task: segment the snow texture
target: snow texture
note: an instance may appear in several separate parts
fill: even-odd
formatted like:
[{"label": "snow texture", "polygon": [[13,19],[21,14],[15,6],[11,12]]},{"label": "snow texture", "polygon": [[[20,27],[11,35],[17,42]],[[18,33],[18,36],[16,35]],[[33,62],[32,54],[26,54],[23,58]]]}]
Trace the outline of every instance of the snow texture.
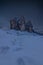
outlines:
[{"label": "snow texture", "polygon": [[0,65],[43,65],[43,36],[38,35],[34,33],[24,32],[13,30],[4,30],[0,29]]}]

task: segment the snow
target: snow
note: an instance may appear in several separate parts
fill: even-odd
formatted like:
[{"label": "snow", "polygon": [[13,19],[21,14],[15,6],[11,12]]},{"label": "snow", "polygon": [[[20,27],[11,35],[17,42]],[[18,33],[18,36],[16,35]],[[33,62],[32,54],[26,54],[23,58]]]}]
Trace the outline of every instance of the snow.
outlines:
[{"label": "snow", "polygon": [[0,29],[0,65],[43,65],[43,36],[40,36],[34,33],[25,32],[13,30],[4,30]]}]

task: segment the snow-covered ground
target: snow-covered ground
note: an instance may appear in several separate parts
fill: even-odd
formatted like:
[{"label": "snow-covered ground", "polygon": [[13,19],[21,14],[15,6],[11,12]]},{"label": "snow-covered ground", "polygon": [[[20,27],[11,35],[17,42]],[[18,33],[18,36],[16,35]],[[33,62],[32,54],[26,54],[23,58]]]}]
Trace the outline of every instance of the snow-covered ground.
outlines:
[{"label": "snow-covered ground", "polygon": [[0,65],[43,65],[43,36],[40,36],[34,33],[24,32],[13,30],[4,30],[0,29]]}]

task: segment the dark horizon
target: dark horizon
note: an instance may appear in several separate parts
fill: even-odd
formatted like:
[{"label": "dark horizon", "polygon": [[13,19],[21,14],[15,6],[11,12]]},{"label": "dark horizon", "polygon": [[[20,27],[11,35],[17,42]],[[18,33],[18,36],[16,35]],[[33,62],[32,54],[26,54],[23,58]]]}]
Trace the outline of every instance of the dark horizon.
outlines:
[{"label": "dark horizon", "polygon": [[0,22],[2,26],[5,25],[5,26],[9,26],[9,24],[8,24],[10,19],[15,17],[19,17],[23,15],[24,17],[25,15],[26,20],[31,20],[34,27],[35,28],[39,27],[37,28],[42,29],[43,27],[43,0],[0,0],[0,21],[2,22]]}]

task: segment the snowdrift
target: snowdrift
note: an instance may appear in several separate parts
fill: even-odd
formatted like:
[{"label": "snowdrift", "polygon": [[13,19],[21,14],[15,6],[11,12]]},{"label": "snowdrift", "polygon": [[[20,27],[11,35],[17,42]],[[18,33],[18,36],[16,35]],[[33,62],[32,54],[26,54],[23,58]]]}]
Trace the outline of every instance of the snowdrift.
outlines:
[{"label": "snowdrift", "polygon": [[0,29],[0,65],[43,65],[43,36],[38,35],[34,33],[24,32],[13,30],[4,30]]}]

